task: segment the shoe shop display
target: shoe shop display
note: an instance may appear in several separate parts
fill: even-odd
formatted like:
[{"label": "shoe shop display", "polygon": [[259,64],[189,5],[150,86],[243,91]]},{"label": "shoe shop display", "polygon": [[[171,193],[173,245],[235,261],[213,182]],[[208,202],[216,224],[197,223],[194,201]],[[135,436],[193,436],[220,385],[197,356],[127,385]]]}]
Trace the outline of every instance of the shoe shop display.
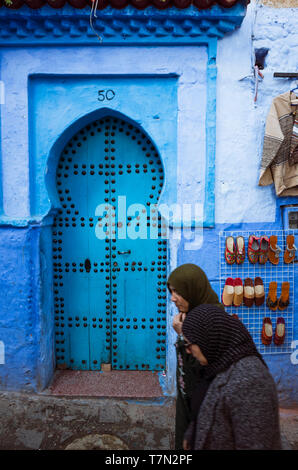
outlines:
[{"label": "shoe shop display", "polygon": [[243,232],[230,232],[231,236],[227,236],[229,232],[222,232],[223,236],[222,249],[224,253],[224,263],[221,263],[221,273],[225,274],[223,278],[225,283],[222,293],[222,302],[225,307],[230,307],[230,313],[233,318],[241,320],[250,331],[254,338],[256,334],[262,334],[256,339],[258,347],[272,345],[266,352],[270,353],[279,352],[285,352],[285,348],[289,348],[293,333],[288,333],[286,344],[285,339],[286,334],[285,327],[286,323],[292,322],[293,308],[294,282],[293,266],[297,249],[295,245],[295,236],[283,230],[261,233],[258,229],[255,233]]}]

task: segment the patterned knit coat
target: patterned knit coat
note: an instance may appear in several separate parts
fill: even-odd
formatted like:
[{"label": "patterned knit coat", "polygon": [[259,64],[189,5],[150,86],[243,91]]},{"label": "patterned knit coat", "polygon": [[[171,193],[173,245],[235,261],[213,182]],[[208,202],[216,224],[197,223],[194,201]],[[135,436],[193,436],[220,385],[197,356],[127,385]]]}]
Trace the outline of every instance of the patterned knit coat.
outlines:
[{"label": "patterned knit coat", "polygon": [[271,374],[257,356],[248,356],[231,365],[227,370],[217,375],[209,387],[198,414],[196,423],[192,421],[187,430],[184,437],[190,443],[194,436],[194,450],[206,449],[211,450],[233,450],[240,449],[252,450],[256,449],[267,450],[281,450],[281,443],[279,423],[278,402],[276,387]]}]

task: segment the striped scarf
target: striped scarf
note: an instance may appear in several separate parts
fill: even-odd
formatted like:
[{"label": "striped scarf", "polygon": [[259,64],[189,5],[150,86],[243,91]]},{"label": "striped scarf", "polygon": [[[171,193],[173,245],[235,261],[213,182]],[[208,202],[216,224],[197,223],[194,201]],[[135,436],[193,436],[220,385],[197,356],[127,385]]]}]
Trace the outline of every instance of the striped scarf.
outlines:
[{"label": "striped scarf", "polygon": [[182,327],[182,331],[184,336],[190,343],[197,344],[208,361],[208,365],[204,367],[204,376],[207,380],[228,369],[232,364],[245,357],[253,355],[259,357],[263,364],[267,367],[261,355],[257,350],[252,338],[250,334],[242,322],[238,319],[234,318],[221,309],[214,305],[208,305],[204,304],[197,307],[188,313]]}]

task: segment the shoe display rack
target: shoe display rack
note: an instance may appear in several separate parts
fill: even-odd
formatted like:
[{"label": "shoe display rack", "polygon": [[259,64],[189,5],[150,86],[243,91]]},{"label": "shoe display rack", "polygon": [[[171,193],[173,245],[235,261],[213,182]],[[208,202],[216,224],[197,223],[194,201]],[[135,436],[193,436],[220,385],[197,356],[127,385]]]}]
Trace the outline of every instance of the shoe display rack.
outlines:
[{"label": "shoe display rack", "polygon": [[[247,328],[252,336],[257,348],[261,354],[273,354],[288,353],[292,352],[291,345],[293,340],[294,318],[294,262],[287,264],[284,261],[284,253],[286,249],[286,245],[287,235],[295,235],[295,230],[279,230],[267,231],[258,231],[249,232],[239,231],[223,231],[219,233],[220,275],[220,297],[222,294],[225,284],[227,278],[240,278],[244,284],[245,278],[251,278],[253,282],[256,277],[260,277],[263,281],[265,293],[265,300],[262,306],[257,307],[254,302],[253,307],[248,307],[243,303],[236,308],[234,305],[225,307],[226,312],[232,315],[235,313]],[[278,240],[277,244],[281,249],[279,263],[275,266],[269,260],[263,265],[258,263],[252,264],[249,260],[247,254],[249,235],[255,235],[256,237],[276,235]],[[277,299],[281,294],[281,290],[282,282],[289,282],[290,287],[289,300],[289,304],[285,310],[280,310],[272,311],[266,304],[269,288],[269,283],[273,281],[277,282]],[[245,259],[243,264],[228,264],[225,258],[226,240],[230,236],[234,237],[235,241],[237,236],[243,236],[245,243]],[[271,319],[273,331],[273,337],[270,345],[263,345],[261,338],[264,317],[268,317]],[[285,338],[283,344],[276,346],[273,341],[277,320],[281,316],[285,321]]]}]

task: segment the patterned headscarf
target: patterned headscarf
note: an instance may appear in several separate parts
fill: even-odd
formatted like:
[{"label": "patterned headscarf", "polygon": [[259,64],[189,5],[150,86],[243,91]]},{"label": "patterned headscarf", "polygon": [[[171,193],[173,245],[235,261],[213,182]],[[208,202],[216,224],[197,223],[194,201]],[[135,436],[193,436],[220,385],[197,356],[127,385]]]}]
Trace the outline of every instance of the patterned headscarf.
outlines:
[{"label": "patterned headscarf", "polygon": [[195,308],[187,315],[182,327],[182,331],[187,340],[194,344],[197,344],[208,361],[208,365],[204,367],[204,375],[206,378],[213,377],[219,373],[227,369],[234,363],[244,357],[253,355],[259,357],[262,362],[266,365],[256,347],[250,334],[242,322],[238,319],[232,317],[220,308],[214,305],[202,305]]},{"label": "patterned headscarf", "polygon": [[214,304],[223,309],[223,307],[220,303],[217,295],[214,290],[213,290],[205,273],[202,269],[194,264],[184,264],[175,269],[170,275],[167,282],[167,287],[172,286],[177,292],[180,295],[189,302],[189,310],[191,310],[195,307],[202,304]]}]

